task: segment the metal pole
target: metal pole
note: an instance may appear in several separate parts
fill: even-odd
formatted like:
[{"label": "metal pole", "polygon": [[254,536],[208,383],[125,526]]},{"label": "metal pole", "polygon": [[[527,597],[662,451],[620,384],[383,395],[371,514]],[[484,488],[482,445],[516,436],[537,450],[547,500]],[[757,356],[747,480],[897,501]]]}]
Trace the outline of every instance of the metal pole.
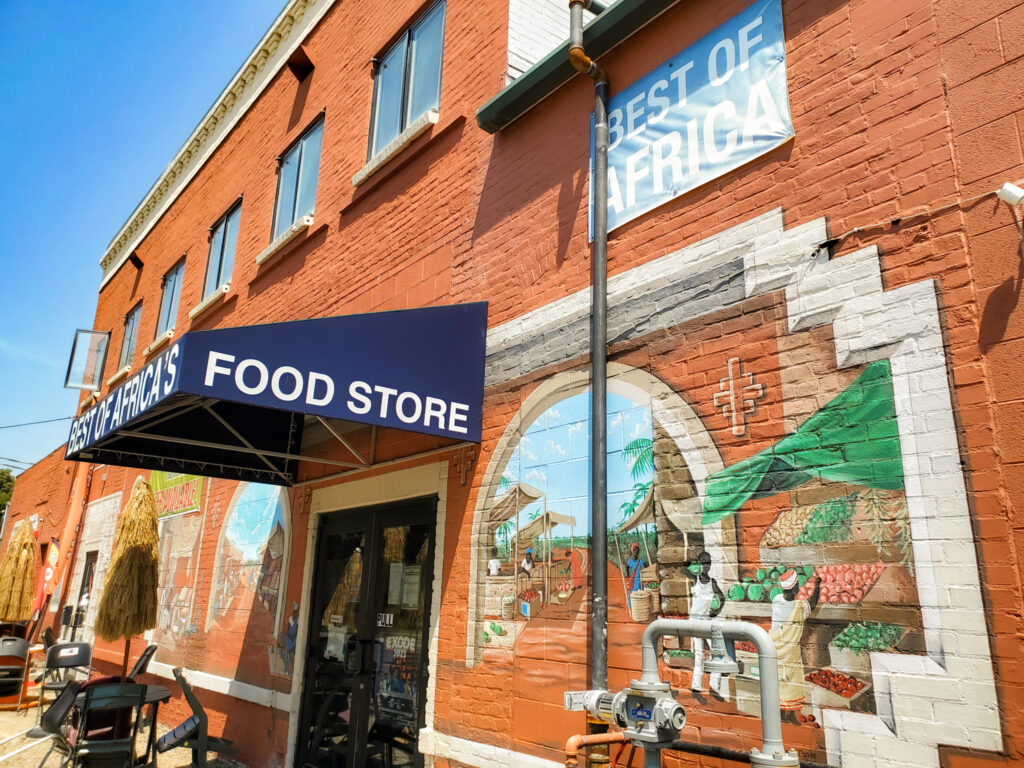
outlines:
[{"label": "metal pole", "polygon": [[607,161],[609,131],[607,111],[608,81],[600,78],[595,85],[595,155],[593,187],[594,191],[594,236],[592,260],[592,307],[591,330],[592,384],[592,491],[593,577],[592,655],[591,685],[595,690],[607,687],[607,444]]}]

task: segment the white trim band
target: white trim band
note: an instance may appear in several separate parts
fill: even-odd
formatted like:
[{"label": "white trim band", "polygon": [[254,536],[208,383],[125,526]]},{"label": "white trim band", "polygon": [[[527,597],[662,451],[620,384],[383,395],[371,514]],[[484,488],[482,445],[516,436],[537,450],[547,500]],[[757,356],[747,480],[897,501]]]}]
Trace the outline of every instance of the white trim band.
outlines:
[{"label": "white trim band", "polygon": [[309,214],[302,217],[295,221],[289,228],[270,243],[256,258],[257,265],[261,265],[270,259],[280,251],[289,243],[312,226],[314,220],[313,215]]}]

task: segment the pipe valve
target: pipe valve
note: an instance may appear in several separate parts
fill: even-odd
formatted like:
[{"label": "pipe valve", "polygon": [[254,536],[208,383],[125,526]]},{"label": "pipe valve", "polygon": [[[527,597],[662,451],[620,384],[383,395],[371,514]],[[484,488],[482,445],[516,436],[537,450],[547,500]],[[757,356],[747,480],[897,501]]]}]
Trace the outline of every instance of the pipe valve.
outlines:
[{"label": "pipe valve", "polygon": [[638,746],[645,747],[668,744],[677,739],[686,721],[685,709],[673,698],[668,684],[633,681],[631,687],[615,693],[608,691],[597,690],[566,692],[564,696],[565,709],[571,711],[586,711],[596,718],[617,726],[623,730],[624,735]]}]

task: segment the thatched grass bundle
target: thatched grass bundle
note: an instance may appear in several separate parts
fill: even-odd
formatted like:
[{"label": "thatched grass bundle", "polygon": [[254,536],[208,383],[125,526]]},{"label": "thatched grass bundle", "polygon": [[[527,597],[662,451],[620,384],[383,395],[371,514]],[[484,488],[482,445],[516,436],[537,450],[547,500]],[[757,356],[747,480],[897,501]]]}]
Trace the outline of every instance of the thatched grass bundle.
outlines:
[{"label": "thatched grass bundle", "polygon": [[23,520],[14,529],[10,543],[3,559],[0,563],[0,621],[19,622],[28,621],[32,618],[35,589],[36,565],[35,561],[36,545],[32,524],[27,520]]},{"label": "thatched grass bundle", "polygon": [[344,624],[350,628],[355,628],[355,609],[358,604],[362,578],[363,564],[361,551],[358,547],[348,559],[341,579],[338,583],[326,608],[322,620],[322,626],[329,626],[332,616],[341,616]]},{"label": "thatched grass bundle", "polygon": [[136,481],[129,501],[118,522],[115,536],[114,551],[107,572],[95,622],[95,632],[105,640],[128,639],[156,626],[159,552],[157,511],[154,497],[150,485],[141,479]]},{"label": "thatched grass bundle", "polygon": [[395,527],[389,527],[384,529],[384,538],[383,555],[385,562],[394,563],[403,561],[405,557],[406,541],[406,526],[397,526]]}]

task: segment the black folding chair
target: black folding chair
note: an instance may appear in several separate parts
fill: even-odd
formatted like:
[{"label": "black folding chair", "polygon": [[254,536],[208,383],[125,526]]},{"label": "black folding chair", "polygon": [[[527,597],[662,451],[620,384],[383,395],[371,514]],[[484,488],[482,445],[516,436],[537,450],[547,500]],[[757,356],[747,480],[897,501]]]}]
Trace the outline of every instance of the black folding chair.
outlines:
[{"label": "black folding chair", "polygon": [[18,708],[20,709],[28,667],[29,649],[29,642],[23,638],[3,637],[0,640],[0,659],[4,659],[0,666],[0,697],[11,697],[18,694]]},{"label": "black folding chair", "polygon": [[156,644],[150,644],[143,652],[137,660],[128,675],[130,679],[136,679],[147,671],[148,666],[158,647]]},{"label": "black folding chair", "polygon": [[38,684],[39,710],[41,714],[45,692],[61,692],[77,673],[83,673],[86,680],[91,672],[92,648],[88,643],[76,642],[74,643],[58,643],[47,649],[43,672],[34,680]]},{"label": "black folding chair", "polygon": [[192,751],[192,767],[197,768],[207,768],[207,751],[222,754],[235,754],[239,750],[230,740],[208,736],[208,721],[205,711],[182,673],[181,668],[174,668],[173,673],[193,713],[189,718],[156,741],[156,749],[159,754],[175,748],[186,748]]},{"label": "black folding chair", "polygon": [[29,730],[27,734],[28,738],[35,739],[50,737],[51,741],[49,749],[39,763],[38,768],[43,766],[55,750],[61,755],[61,767],[65,764],[70,756],[71,746],[68,737],[67,721],[81,687],[77,681],[69,681],[41,717],[39,725]]},{"label": "black folding chair", "polygon": [[135,743],[140,727],[146,695],[146,686],[132,683],[109,683],[100,685],[85,686],[84,700],[80,708],[77,725],[69,728],[67,738],[70,749],[69,754],[70,768],[136,768]]}]

